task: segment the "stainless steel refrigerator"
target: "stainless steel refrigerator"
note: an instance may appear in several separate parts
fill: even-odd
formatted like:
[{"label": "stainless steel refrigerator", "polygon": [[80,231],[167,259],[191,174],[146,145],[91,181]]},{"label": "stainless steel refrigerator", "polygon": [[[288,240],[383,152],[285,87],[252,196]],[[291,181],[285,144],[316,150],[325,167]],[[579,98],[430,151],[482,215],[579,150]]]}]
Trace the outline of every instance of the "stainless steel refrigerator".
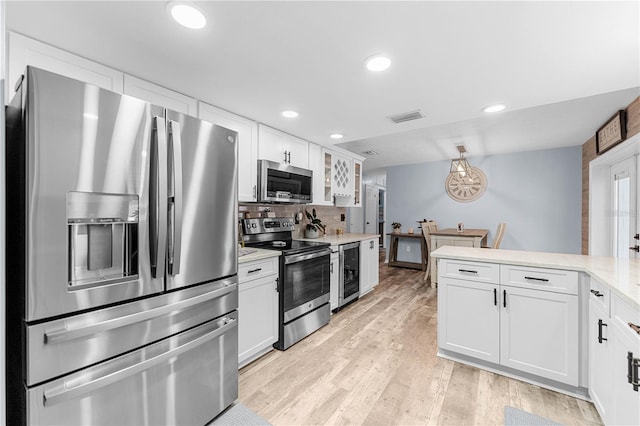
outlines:
[{"label": "stainless steel refrigerator", "polygon": [[237,398],[237,154],[236,133],[208,122],[36,68],[28,67],[11,105],[7,106],[7,384],[8,424],[51,425],[204,425]]}]

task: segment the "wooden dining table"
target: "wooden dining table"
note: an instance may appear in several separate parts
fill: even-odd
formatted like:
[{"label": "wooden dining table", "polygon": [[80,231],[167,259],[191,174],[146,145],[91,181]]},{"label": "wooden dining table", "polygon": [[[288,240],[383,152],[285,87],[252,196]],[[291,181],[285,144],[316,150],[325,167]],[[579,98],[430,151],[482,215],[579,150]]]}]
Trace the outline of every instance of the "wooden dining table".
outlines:
[{"label": "wooden dining table", "polygon": [[[488,229],[465,229],[459,232],[457,228],[445,228],[430,233],[430,250],[432,251],[443,246],[455,246],[474,247],[479,248],[487,245],[487,241]],[[431,262],[431,282],[433,288],[437,283],[437,262]]]}]

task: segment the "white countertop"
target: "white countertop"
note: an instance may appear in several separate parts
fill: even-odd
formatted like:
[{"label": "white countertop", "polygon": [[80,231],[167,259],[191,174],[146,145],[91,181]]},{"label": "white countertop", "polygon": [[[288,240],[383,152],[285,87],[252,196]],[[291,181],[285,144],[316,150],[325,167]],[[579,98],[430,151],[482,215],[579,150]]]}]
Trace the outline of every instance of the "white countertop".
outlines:
[{"label": "white countertop", "polygon": [[281,251],[275,250],[268,250],[264,249],[254,248],[256,252],[241,256],[238,257],[238,264],[240,264],[263,259],[267,258],[280,256]]},{"label": "white countertop", "polygon": [[448,246],[444,246],[430,253],[435,258],[447,258],[503,264],[513,264],[526,266],[573,270],[587,273],[610,287],[612,291],[629,303],[636,309],[640,310],[640,259],[621,259],[610,257],[601,257],[572,254],[476,248]]},{"label": "white countertop", "polygon": [[379,234],[372,234],[350,233],[345,233],[341,235],[328,235],[320,237],[316,239],[298,238],[294,238],[295,240],[306,241],[326,242],[334,246],[371,239],[375,239],[379,238]]}]

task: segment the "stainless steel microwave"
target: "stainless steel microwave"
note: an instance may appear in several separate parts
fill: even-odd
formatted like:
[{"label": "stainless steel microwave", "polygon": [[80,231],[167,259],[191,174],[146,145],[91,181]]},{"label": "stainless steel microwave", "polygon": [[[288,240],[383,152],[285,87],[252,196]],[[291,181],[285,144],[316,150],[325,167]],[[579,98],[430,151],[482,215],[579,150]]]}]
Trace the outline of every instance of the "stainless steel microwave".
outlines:
[{"label": "stainless steel microwave", "polygon": [[264,160],[258,160],[258,202],[301,203],[311,203],[313,199],[312,188],[313,171],[280,163]]}]

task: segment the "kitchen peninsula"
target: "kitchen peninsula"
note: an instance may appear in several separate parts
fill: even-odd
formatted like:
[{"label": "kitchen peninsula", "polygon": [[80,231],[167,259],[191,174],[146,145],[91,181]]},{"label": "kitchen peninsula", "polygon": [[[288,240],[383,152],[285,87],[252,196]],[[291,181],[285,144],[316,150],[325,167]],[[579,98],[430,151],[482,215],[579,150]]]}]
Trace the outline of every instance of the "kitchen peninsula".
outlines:
[{"label": "kitchen peninsula", "polygon": [[447,246],[435,250],[432,255],[438,262],[438,355],[554,390],[593,401],[605,424],[640,424],[640,394],[637,390],[640,364],[640,335],[637,328],[640,323],[640,260],[555,253],[483,249]]}]

